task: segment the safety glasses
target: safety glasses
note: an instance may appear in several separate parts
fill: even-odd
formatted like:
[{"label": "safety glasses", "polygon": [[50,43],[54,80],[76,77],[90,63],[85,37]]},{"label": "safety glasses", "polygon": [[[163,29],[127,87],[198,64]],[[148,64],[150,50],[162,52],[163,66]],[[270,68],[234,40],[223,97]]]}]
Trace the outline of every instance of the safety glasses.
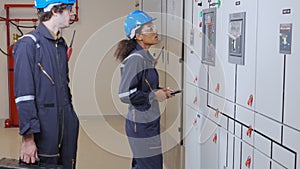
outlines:
[{"label": "safety glasses", "polygon": [[68,9],[71,13],[72,11],[72,6],[70,5],[61,5],[60,8],[63,9]]},{"label": "safety glasses", "polygon": [[72,11],[72,6],[70,5],[66,5],[68,6],[64,7],[70,11]]},{"label": "safety glasses", "polygon": [[156,33],[157,32],[157,28],[156,25],[152,24],[154,25],[148,26],[146,26],[142,28],[141,33],[142,34],[147,34]]}]

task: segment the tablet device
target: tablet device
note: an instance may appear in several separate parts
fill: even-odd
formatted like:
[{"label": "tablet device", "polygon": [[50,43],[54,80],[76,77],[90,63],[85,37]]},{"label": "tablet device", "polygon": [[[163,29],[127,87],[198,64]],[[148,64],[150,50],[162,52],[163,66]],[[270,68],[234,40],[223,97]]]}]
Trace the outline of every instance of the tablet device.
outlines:
[{"label": "tablet device", "polygon": [[182,90],[178,90],[170,92],[171,95],[175,95],[182,92]]}]

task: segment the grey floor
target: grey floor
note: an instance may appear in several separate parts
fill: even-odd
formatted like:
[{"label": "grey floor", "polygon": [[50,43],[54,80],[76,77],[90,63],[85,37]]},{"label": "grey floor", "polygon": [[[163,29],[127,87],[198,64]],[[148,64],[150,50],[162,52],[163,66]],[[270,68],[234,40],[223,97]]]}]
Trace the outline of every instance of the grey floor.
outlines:
[{"label": "grey floor", "polygon": [[[79,135],[78,156],[77,154],[78,161],[77,168],[80,169],[121,169],[130,168],[131,159],[126,157],[119,156],[104,149],[96,143],[90,138],[85,130],[86,127],[82,127],[86,123],[90,123],[90,127],[96,127],[102,128],[104,121],[100,122],[96,125],[95,123],[91,123],[85,120],[84,120],[80,128]],[[18,128],[4,128],[3,122],[1,122],[0,131],[0,137],[1,135],[0,144],[0,158],[12,158],[17,159],[19,155],[20,149],[21,138],[18,134]],[[119,120],[115,120],[111,119],[110,122],[116,129],[122,132],[123,121]],[[126,146],[126,143],[122,145]]]},{"label": "grey floor", "polygon": [[[115,118],[85,117],[81,117],[80,120],[81,127],[79,133],[79,141],[77,158],[77,169],[130,169],[131,159],[131,152],[125,134],[124,128],[125,122],[124,118]],[[13,158],[17,159],[19,155],[20,148],[21,138],[18,134],[18,128],[4,128],[3,119],[0,123],[0,137],[1,135],[0,144],[0,159],[5,157],[8,158]],[[167,168],[174,169],[180,168],[180,146],[176,146],[164,153],[164,168],[167,169]]]}]

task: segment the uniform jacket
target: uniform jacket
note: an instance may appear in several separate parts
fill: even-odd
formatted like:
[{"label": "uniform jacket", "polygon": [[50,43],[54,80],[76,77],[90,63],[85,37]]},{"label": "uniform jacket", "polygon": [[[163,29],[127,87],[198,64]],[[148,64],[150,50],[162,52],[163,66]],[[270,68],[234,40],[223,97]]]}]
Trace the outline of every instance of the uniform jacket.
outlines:
[{"label": "uniform jacket", "polygon": [[62,106],[69,105],[71,102],[71,97],[70,90],[68,85],[69,81],[68,74],[68,65],[66,53],[66,44],[63,38],[55,39],[41,22],[36,29],[30,33],[36,37],[37,42],[35,42],[29,37],[21,38],[16,44],[14,48],[14,65],[15,69],[14,80],[14,87],[15,99],[19,115],[20,125],[20,133],[21,135],[41,132],[42,129],[45,134],[49,133],[48,137],[53,136],[58,137],[59,124],[62,118],[61,113]]},{"label": "uniform jacket", "polygon": [[129,56],[122,62],[121,67],[121,80],[119,88],[119,96],[122,102],[132,105],[136,109],[141,111],[145,111],[149,109],[154,100],[154,93],[159,87],[159,80],[157,70],[153,67],[154,60],[150,53],[144,50],[141,46],[137,45],[135,50],[133,50]]}]

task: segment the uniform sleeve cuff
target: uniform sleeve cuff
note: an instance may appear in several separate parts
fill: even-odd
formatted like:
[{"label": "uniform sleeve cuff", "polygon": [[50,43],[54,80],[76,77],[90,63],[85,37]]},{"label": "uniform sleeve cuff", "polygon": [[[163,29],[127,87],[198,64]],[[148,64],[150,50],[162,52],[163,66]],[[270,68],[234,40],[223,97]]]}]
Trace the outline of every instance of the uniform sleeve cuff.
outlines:
[{"label": "uniform sleeve cuff", "polygon": [[33,120],[30,120],[30,122],[22,126],[21,124],[20,126],[20,130],[19,134],[22,135],[28,134],[39,133],[40,131],[40,125],[39,120],[35,119],[31,119]]},{"label": "uniform sleeve cuff", "polygon": [[155,94],[153,90],[152,93],[151,91],[149,95],[149,99],[150,105],[152,103],[155,98]]}]

